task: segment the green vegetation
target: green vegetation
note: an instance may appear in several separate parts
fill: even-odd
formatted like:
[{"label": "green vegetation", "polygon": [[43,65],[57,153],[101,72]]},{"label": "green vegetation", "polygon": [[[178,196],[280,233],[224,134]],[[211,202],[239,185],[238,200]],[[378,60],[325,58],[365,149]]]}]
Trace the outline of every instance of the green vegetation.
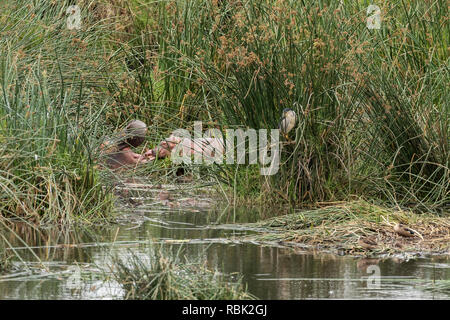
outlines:
[{"label": "green vegetation", "polygon": [[[149,0],[81,1],[82,29],[70,31],[66,26],[66,9],[73,1],[18,0],[4,2],[0,11],[0,215],[9,218],[21,218],[38,223],[53,222],[91,221],[108,217],[113,200],[105,173],[97,168],[98,147],[102,138],[131,118],[138,118],[149,124],[149,140],[146,146],[152,146],[176,128],[192,128],[193,121],[202,120],[205,128],[277,128],[281,111],[287,107],[295,108],[299,122],[289,138],[295,143],[283,145],[280,172],[269,178],[260,176],[257,165],[243,166],[226,165],[205,167],[194,177],[204,182],[210,178],[224,183],[235,198],[252,197],[246,203],[288,203],[293,207],[317,205],[324,202],[349,201],[355,197],[423,212],[448,213],[449,203],[449,73],[448,66],[449,46],[448,7],[445,1],[387,1],[379,4],[382,10],[381,30],[369,30],[366,26],[368,1],[297,1],[281,0],[239,1],[233,0],[153,1]],[[177,167],[164,161],[143,167],[140,172],[152,177],[172,178]]]},{"label": "green vegetation", "polygon": [[139,1],[135,12],[137,16],[136,30],[141,36],[134,50],[147,57],[136,71],[136,79],[146,78],[149,85],[136,95],[162,105],[153,111],[156,126],[169,123],[174,127],[188,127],[192,120],[201,119],[213,126],[221,128],[239,126],[254,128],[276,128],[283,108],[295,107],[299,118],[294,145],[284,146],[281,172],[268,181],[270,189],[262,176],[242,181],[242,174],[235,174],[235,166],[217,168],[216,173],[230,185],[236,185],[240,194],[245,195],[257,188],[271,201],[287,201],[296,205],[321,201],[349,200],[354,194],[427,211],[449,209],[449,176],[448,69],[448,8],[445,1],[435,1],[431,5],[422,1],[394,1],[382,3],[383,17],[381,30],[368,30],[366,24],[368,2],[334,1],[171,1]]},{"label": "green vegetation", "polygon": [[[112,219],[115,199],[113,189],[131,209],[143,203],[126,184],[113,188],[123,182],[144,182],[154,197],[152,204],[165,202],[169,209],[186,209],[177,201],[162,200],[158,184],[190,182],[190,189],[213,184],[231,206],[224,211],[235,223],[244,220],[245,205],[264,207],[255,214],[257,222],[240,226],[263,231],[245,236],[245,240],[281,242],[358,255],[410,252],[450,253],[449,53],[450,31],[448,2],[415,0],[377,1],[383,13],[380,30],[366,28],[367,8],[373,1],[325,0],[2,0],[0,6],[0,225],[35,261],[44,265],[36,251],[48,251],[85,245],[80,240],[67,235],[73,224],[96,224]],[[127,171],[111,171],[103,166],[100,147],[103,142],[132,118],[148,123],[148,139],[137,152],[156,145],[177,128],[193,129],[194,121],[202,121],[204,129],[277,129],[283,108],[294,108],[298,119],[296,127],[282,142],[280,171],[272,177],[261,176],[259,165],[175,165],[168,159],[148,163]],[[123,287],[126,299],[253,299],[241,283],[196,262],[187,262],[178,254],[154,247],[147,257],[130,252],[126,258],[115,256],[111,268],[113,278]],[[11,271],[14,257],[28,267],[7,236],[1,236],[5,243],[0,246],[0,273]],[[67,29],[68,7],[76,2],[81,9],[82,24],[79,30]],[[402,237],[393,230],[398,222],[416,231],[412,237]],[[449,292],[448,282],[429,289]],[[33,232],[20,232],[19,220]],[[53,231],[41,231],[44,224],[55,226]],[[40,245],[32,245],[38,236]]]},{"label": "green vegetation", "polygon": [[38,223],[48,222],[65,224],[74,221],[94,221],[107,215],[111,208],[112,198],[102,186],[95,165],[95,146],[100,117],[106,105],[98,91],[106,80],[100,77],[105,66],[94,66],[95,59],[104,54],[102,45],[106,38],[107,26],[89,26],[88,30],[80,34],[66,29],[64,14],[67,6],[64,0],[52,5],[49,1],[18,1],[9,3],[9,10],[3,11],[0,20],[0,68],[1,90],[0,105],[0,215],[9,218],[21,218]]},{"label": "green vegetation", "polygon": [[212,272],[198,263],[182,262],[179,252],[175,255],[167,251],[161,247],[149,252],[148,260],[130,251],[130,256],[125,260],[116,255],[113,260],[112,271],[113,279],[117,281],[125,291],[125,299],[142,300],[222,300],[253,299],[253,297],[243,289],[240,278],[237,282],[228,282],[225,276],[216,272]]}]

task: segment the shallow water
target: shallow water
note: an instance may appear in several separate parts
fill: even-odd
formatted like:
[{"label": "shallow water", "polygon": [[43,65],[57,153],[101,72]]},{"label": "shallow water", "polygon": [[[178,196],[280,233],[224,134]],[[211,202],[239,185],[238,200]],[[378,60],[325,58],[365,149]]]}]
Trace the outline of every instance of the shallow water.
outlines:
[{"label": "shallow water", "polygon": [[[229,274],[236,273],[243,276],[243,280],[250,293],[261,299],[413,299],[450,299],[450,259],[446,257],[412,257],[381,259],[366,259],[288,248],[272,243],[259,244],[239,241],[240,236],[257,231],[245,230],[231,224],[234,214],[240,222],[257,220],[258,212],[243,210],[210,210],[212,199],[198,197],[194,198],[193,193],[172,191],[173,201],[159,201],[158,190],[134,189],[126,195],[132,197],[133,206],[125,204],[121,209],[123,213],[113,225],[63,231],[51,228],[38,232],[23,224],[16,224],[9,230],[3,228],[2,233],[23,261],[15,260],[13,272],[0,275],[0,299],[121,299],[123,292],[118,284],[108,279],[111,254],[117,253],[125,259],[131,251],[146,256],[152,243],[162,243],[176,250],[180,249],[189,260],[206,261],[208,267]],[[16,235],[20,235],[26,245],[18,239]]]}]

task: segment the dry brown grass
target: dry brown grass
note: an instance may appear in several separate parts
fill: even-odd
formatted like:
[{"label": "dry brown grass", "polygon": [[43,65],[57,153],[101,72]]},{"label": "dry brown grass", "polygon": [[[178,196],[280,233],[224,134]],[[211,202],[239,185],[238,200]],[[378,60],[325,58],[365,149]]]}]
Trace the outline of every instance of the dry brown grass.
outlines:
[{"label": "dry brown grass", "polygon": [[[312,210],[302,211],[256,223],[251,225],[273,232],[264,232],[257,235],[252,235],[253,240],[267,241],[281,241],[287,244],[301,244],[316,248],[327,249],[335,249],[350,254],[363,254],[371,252],[376,254],[406,252],[439,253],[450,254],[450,220],[447,214],[443,216],[438,216],[430,214],[416,214],[412,212],[396,209],[390,209],[371,204],[364,201],[354,201],[356,202],[334,204],[329,206]],[[404,237],[396,233],[393,228],[396,223],[401,223],[418,232],[414,237]],[[360,239],[373,241],[375,245],[370,248],[366,248],[361,245]]]}]

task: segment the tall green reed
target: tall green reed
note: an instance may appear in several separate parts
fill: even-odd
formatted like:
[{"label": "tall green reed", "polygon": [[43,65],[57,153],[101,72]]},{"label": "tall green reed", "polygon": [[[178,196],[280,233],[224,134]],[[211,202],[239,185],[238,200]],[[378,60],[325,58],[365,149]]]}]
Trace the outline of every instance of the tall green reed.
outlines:
[{"label": "tall green reed", "polygon": [[96,167],[97,139],[101,134],[99,120],[104,114],[108,103],[102,93],[111,74],[107,74],[109,66],[105,56],[111,46],[107,42],[111,32],[108,23],[100,24],[88,7],[84,7],[82,30],[67,30],[66,25],[66,9],[73,2],[67,1],[56,2],[23,0],[9,3],[9,10],[2,11],[0,31],[0,79],[1,83],[0,114],[0,173],[1,202],[0,212],[3,217],[24,219],[40,223],[67,223],[104,219],[111,210],[112,200],[110,192],[101,185],[99,173]]},{"label": "tall green reed", "polygon": [[[261,192],[272,191],[272,200],[282,199],[297,203],[350,199],[354,195],[381,198],[397,204],[432,210],[449,206],[448,172],[448,92],[445,88],[448,77],[448,29],[445,25],[448,8],[443,1],[434,1],[431,7],[419,1],[396,1],[382,5],[382,26],[380,30],[369,30],[366,26],[368,1],[263,1],[141,1],[136,11],[141,12],[139,30],[144,35],[138,45],[151,53],[151,64],[145,59],[138,72],[151,74],[153,103],[159,106],[151,111],[156,123],[169,124],[173,127],[190,126],[193,120],[202,120],[212,126],[224,129],[228,127],[277,128],[282,109],[289,107],[296,109],[299,119],[296,131],[290,137],[296,144],[283,146],[281,171],[266,182],[260,177]],[[245,193],[246,181],[233,181],[243,175],[234,173],[237,167],[217,167],[217,173],[231,184],[240,184]]]}]

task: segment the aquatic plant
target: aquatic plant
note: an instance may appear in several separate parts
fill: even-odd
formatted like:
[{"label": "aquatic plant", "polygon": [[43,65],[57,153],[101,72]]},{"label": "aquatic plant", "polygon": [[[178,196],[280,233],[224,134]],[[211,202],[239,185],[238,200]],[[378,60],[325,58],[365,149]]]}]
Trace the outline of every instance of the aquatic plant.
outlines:
[{"label": "aquatic plant", "polygon": [[149,256],[141,256],[131,251],[128,252],[126,260],[119,256],[114,256],[111,267],[113,279],[119,283],[125,291],[124,299],[147,300],[223,300],[250,299],[255,298],[244,290],[240,279],[231,283],[230,278],[220,273],[211,271],[199,263],[182,261],[180,251],[175,253],[169,252],[167,248],[157,247],[149,249]]},{"label": "aquatic plant", "polygon": [[[68,222],[73,217],[87,218],[104,217],[111,207],[110,188],[102,188],[101,173],[96,169],[97,147],[102,136],[130,118],[138,117],[149,123],[149,140],[156,143],[176,128],[192,128],[192,121],[199,120],[211,128],[276,128],[284,107],[294,108],[298,116],[298,124],[289,137],[296,143],[283,145],[280,171],[271,178],[259,176],[259,169],[240,165],[204,166],[197,170],[196,178],[229,184],[233,198],[250,196],[260,202],[281,202],[297,206],[337,200],[349,201],[355,195],[426,212],[448,212],[449,184],[448,66],[448,30],[445,25],[449,10],[444,1],[435,1],[430,7],[422,1],[394,1],[382,5],[383,17],[380,31],[366,28],[368,2],[334,1],[189,1],[102,1],[79,1],[83,26],[79,31],[66,29],[67,8],[73,1],[4,1],[0,13],[0,124],[1,216],[26,217],[31,220]],[[166,161],[148,166],[141,172],[153,176],[176,177],[177,168]]]},{"label": "aquatic plant", "polygon": [[97,26],[86,19],[85,30],[77,31],[67,29],[65,12],[70,2],[28,1],[24,0],[9,3],[8,10],[1,10],[0,22],[0,92],[0,216],[8,218],[19,218],[38,223],[53,222],[64,224],[76,221],[93,221],[99,218],[104,219],[111,210],[112,200],[111,193],[102,186],[96,166],[96,148],[99,131],[98,120],[106,104],[99,104],[101,96],[98,91],[102,81],[101,72],[108,67],[99,65],[103,53],[102,42],[107,40],[106,26]]}]

